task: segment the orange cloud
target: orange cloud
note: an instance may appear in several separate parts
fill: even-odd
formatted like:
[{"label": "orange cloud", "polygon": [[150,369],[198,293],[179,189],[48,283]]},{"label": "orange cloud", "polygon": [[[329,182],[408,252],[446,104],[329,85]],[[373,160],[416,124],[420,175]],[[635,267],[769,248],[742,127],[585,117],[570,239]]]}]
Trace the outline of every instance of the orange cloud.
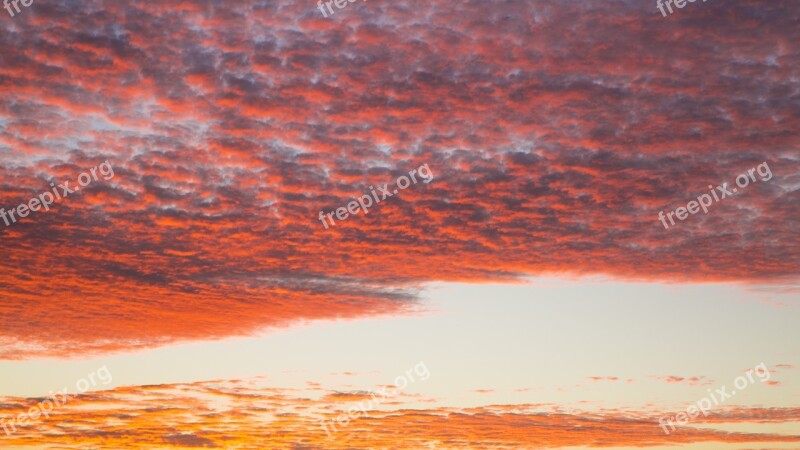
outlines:
[{"label": "orange cloud", "polygon": [[671,384],[676,384],[683,383],[691,385],[698,385],[702,386],[714,384],[714,381],[707,378],[708,377],[703,376],[697,377],[699,376],[686,377],[676,376],[672,376],[658,377],[651,377],[651,378]]},{"label": "orange cloud", "polygon": [[[533,405],[500,405],[469,408],[447,408],[415,409],[399,400],[395,409],[369,410],[366,416],[353,417],[347,425],[326,430],[320,425],[323,419],[336,419],[348,410],[348,403],[342,403],[342,395],[332,392],[313,398],[298,395],[298,391],[254,386],[247,382],[210,381],[187,384],[121,387],[113,390],[88,393],[74,398],[46,419],[29,422],[12,434],[0,433],[0,443],[10,446],[35,446],[39,448],[83,448],[94,446],[109,448],[158,448],[181,447],[240,448],[256,446],[288,448],[396,448],[437,448],[448,449],[553,448],[569,446],[636,447],[704,442],[735,443],[798,443],[800,437],[765,434],[728,433],[710,430],[683,429],[666,437],[658,425],[657,415],[607,410],[601,413],[569,413]],[[728,408],[701,420],[710,423],[779,423],[800,421],[800,411],[796,408]],[[3,398],[0,404],[0,417],[17,414],[41,399]]]},{"label": "orange cloud", "polygon": [[606,377],[600,376],[591,376],[587,378],[595,382],[600,381],[608,381],[615,382],[619,380],[619,378],[618,377],[610,376],[604,376]]}]

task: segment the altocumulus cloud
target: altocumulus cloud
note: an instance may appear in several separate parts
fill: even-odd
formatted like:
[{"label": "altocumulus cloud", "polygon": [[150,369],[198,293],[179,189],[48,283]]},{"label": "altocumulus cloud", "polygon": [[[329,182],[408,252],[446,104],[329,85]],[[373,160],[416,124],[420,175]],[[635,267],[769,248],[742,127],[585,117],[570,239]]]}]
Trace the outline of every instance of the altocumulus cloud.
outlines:
[{"label": "altocumulus cloud", "polygon": [[[665,21],[647,3],[522,0],[461,2],[455,15],[449,2],[378,2],[325,20],[309,2],[252,1],[115,2],[37,2],[0,31],[0,205],[17,205],[56,179],[67,179],[98,160],[114,160],[115,179],[83,190],[80,197],[0,233],[1,358],[120,350],[250,333],[299,320],[401,313],[414,308],[416,288],[426,281],[500,280],[553,271],[655,279],[781,281],[798,268],[798,155],[799,4],[788,0],[715,2]],[[666,234],[657,222],[655,213],[765,159],[776,174],[770,184],[757,185],[731,203]],[[387,183],[424,162],[436,173],[436,182],[403,193],[373,214],[355,217],[330,230],[320,228],[315,214],[343,204],[381,180]]]}]

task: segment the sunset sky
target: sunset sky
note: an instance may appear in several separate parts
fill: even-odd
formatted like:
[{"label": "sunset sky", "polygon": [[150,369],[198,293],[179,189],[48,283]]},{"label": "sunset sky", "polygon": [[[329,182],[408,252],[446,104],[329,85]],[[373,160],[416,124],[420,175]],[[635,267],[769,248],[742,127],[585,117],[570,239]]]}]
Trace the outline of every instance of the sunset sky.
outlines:
[{"label": "sunset sky", "polygon": [[[664,18],[653,0],[580,0],[354,1],[324,17],[316,2],[192,0],[36,0],[0,10],[0,447],[15,449],[227,448],[324,449],[628,449],[747,450],[800,449],[800,2],[792,0],[712,0],[688,3]],[[731,397],[668,433],[660,423],[726,388]],[[713,192],[715,199],[726,182],[731,194],[667,228],[659,218]],[[389,196],[344,220],[334,212],[386,185]],[[45,417],[30,414],[63,389],[70,394]],[[414,170],[419,175],[405,189],[395,183]],[[332,212],[335,224],[318,218]]]}]

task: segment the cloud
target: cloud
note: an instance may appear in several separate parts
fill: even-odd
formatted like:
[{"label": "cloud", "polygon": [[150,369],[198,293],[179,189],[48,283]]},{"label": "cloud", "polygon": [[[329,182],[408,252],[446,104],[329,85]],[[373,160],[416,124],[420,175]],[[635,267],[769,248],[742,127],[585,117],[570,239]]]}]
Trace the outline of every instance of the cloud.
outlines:
[{"label": "cloud", "polygon": [[591,376],[587,378],[594,382],[603,381],[609,381],[614,382],[619,381],[619,377],[607,376]]},{"label": "cloud", "polygon": [[652,376],[650,378],[665,382],[669,384],[683,384],[704,386],[709,385],[713,385],[714,381],[709,379],[704,376],[700,376],[684,377],[671,375],[662,377]]},{"label": "cloud", "polygon": [[[226,2],[202,0],[163,2],[54,1],[32,5],[0,31],[0,205],[8,210],[108,159],[116,177],[93,184],[53,206],[0,229],[0,358],[63,357],[150,347],[181,341],[247,335],[303,321],[413,312],[418,288],[425,282],[511,280],[521,276],[550,273],[603,274],[643,279],[790,283],[800,262],[797,216],[798,151],[797,10],[790,0],[711,2],[665,21],[653,7],[629,2],[569,2],[552,0],[460,1],[456,15],[450,3],[361,2],[324,20],[311,2]],[[658,210],[671,210],[766,160],[775,174],[667,231],[657,222]],[[418,183],[371,209],[325,230],[317,216],[427,163],[435,177],[431,184]]]},{"label": "cloud", "polygon": [[479,394],[486,394],[493,393],[494,391],[494,389],[475,389],[471,391]]},{"label": "cloud", "polygon": [[[332,390],[315,398],[297,397],[297,390],[255,386],[247,381],[219,381],[124,387],[77,396],[46,419],[31,422],[11,435],[0,433],[0,443],[10,446],[21,445],[43,448],[83,448],[90,446],[122,448],[134,446],[160,447],[164,445],[215,448],[261,445],[266,435],[271,445],[288,448],[294,445],[310,448],[377,448],[387,445],[397,446],[396,436],[403,435],[403,448],[420,448],[438,442],[439,448],[468,448],[483,449],[580,446],[598,446],[609,448],[673,445],[696,442],[743,443],[798,443],[800,437],[783,435],[731,433],[711,430],[686,428],[668,437],[658,427],[658,415],[608,409],[600,413],[563,411],[540,405],[504,405],[457,408],[437,407],[418,409],[398,398],[393,409],[369,410],[368,415],[352,419],[347,427],[339,427],[329,437],[320,424],[323,419],[334,419],[351,406]],[[697,423],[787,423],[800,421],[800,411],[796,408],[753,408],[735,407],[723,409],[707,418],[698,417]],[[0,417],[19,414],[37,399],[0,398]]]}]

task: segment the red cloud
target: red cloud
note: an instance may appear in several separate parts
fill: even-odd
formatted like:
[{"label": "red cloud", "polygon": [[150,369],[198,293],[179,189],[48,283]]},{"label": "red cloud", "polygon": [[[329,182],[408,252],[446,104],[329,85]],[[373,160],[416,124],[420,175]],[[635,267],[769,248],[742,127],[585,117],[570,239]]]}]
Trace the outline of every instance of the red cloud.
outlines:
[{"label": "red cloud", "polygon": [[[179,2],[106,2],[101,15],[93,7],[39,2],[0,31],[4,62],[0,68],[0,206],[9,209],[107,159],[115,166],[115,179],[88,187],[50,210],[0,229],[0,358],[63,357],[249,334],[302,321],[403,313],[413,310],[416,290],[424,282],[509,280],[542,273],[606,274],[644,279],[788,282],[796,279],[800,258],[795,193],[799,119],[793,90],[798,60],[790,50],[800,38],[792,1],[776,0],[751,5],[714,4],[665,20],[635,2],[506,1],[460,3],[457,15],[446,2],[374,2],[322,22],[313,3],[275,4],[186,0]],[[672,209],[763,161],[768,161],[775,179],[751,184],[747,191],[674,229],[664,230],[657,220],[658,211]],[[371,210],[325,230],[317,216],[427,163],[436,178],[429,184],[417,183]]]}]

